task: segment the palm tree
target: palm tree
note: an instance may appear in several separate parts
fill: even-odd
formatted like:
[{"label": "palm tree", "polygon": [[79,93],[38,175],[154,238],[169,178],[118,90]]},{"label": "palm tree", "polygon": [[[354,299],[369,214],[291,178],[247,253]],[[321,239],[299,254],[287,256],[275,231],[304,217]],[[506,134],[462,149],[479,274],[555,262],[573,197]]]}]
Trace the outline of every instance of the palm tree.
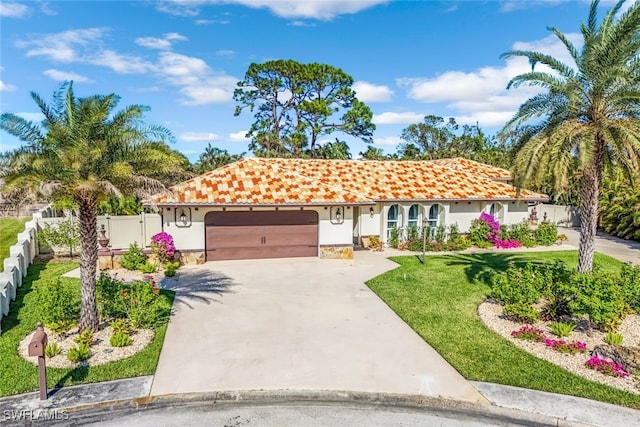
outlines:
[{"label": "palm tree", "polygon": [[[580,214],[582,226],[580,236],[578,271],[584,273],[592,271],[598,212],[598,200],[603,173],[614,163],[624,170],[628,181],[633,183],[638,176],[640,151],[640,32],[640,3],[636,2],[625,12],[621,14],[622,0],[616,3],[606,14],[601,23],[597,22],[598,0],[592,2],[587,23],[581,25],[582,45],[579,49],[565,35],[555,28],[550,29],[567,50],[575,64],[568,65],[549,55],[533,51],[513,51],[505,53],[503,57],[526,57],[532,65],[532,71],[514,77],[507,87],[516,87],[523,85],[543,87],[543,92],[524,102],[506,127],[506,131],[522,124],[528,128],[523,134],[523,144],[516,158],[515,169],[516,183],[521,186],[538,181],[550,172],[556,188],[567,187],[569,175],[578,176],[580,181]],[[534,68],[546,65],[546,70],[538,71]]]},{"label": "palm tree", "polygon": [[160,179],[175,178],[183,173],[184,158],[168,147],[164,141],[172,140],[169,131],[163,127],[145,125],[142,120],[143,114],[149,108],[138,105],[129,106],[117,112],[113,112],[119,101],[118,95],[96,95],[85,98],[75,98],[72,82],[63,84],[54,96],[54,101],[50,106],[35,93],[30,94],[45,117],[40,126],[11,113],[0,115],[0,128],[17,137],[25,144],[10,155],[10,160],[0,171],[0,177],[4,180],[6,188],[25,188],[54,202],[71,202],[76,206],[80,229],[81,245],[80,267],[81,271],[81,312],[79,326],[81,330],[98,328],[98,319],[95,296],[97,259],[97,205],[110,195],[134,194],[142,196],[165,189]]}]

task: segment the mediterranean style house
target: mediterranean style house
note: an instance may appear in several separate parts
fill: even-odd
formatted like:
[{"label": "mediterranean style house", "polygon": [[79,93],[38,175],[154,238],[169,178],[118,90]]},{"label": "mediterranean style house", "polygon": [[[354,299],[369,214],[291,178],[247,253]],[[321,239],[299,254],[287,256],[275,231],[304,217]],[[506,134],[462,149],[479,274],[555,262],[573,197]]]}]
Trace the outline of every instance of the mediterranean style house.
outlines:
[{"label": "mediterranean style house", "polygon": [[201,261],[309,256],[351,258],[354,245],[360,245],[365,237],[378,236],[386,243],[394,226],[401,229],[427,224],[432,227],[457,224],[461,232],[467,232],[472,221],[483,212],[491,213],[503,224],[519,223],[527,219],[528,204],[547,201],[545,195],[526,190],[517,191],[512,185],[509,171],[461,158],[426,161],[383,161],[261,158],[246,158],[204,174],[172,187],[169,193],[157,195],[146,201],[147,205],[156,207],[161,214],[163,231],[172,235],[177,249],[183,254],[191,254]]}]

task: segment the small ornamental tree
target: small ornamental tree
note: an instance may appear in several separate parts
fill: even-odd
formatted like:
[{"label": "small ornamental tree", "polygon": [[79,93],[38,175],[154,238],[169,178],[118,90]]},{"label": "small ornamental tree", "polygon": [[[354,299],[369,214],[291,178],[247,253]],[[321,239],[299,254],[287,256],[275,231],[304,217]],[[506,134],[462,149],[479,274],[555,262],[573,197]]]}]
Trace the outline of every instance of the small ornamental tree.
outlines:
[{"label": "small ornamental tree", "polygon": [[151,243],[151,247],[153,252],[158,258],[161,263],[165,263],[173,260],[175,253],[175,247],[173,237],[169,234],[165,232],[161,232],[152,236]]},{"label": "small ornamental tree", "polygon": [[69,257],[73,258],[74,253],[77,253],[80,245],[80,232],[77,220],[70,218],[68,218],[54,225],[47,223],[46,222],[43,228],[38,234],[39,238],[46,244],[52,248],[56,247],[68,249]]}]

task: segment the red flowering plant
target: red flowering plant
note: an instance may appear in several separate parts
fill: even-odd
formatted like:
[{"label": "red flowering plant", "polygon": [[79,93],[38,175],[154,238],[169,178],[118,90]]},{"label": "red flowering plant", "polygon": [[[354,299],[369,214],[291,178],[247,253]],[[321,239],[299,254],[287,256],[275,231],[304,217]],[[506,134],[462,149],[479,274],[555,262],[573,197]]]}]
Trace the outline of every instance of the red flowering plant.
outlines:
[{"label": "red flowering plant", "polygon": [[545,341],[545,345],[550,348],[561,353],[566,353],[571,354],[582,353],[586,351],[586,343],[578,341],[568,342],[562,340],[558,340],[546,338]]},{"label": "red flowering plant", "polygon": [[544,334],[544,331],[531,325],[524,325],[518,330],[511,332],[511,335],[516,338],[536,342],[544,342],[546,338]]},{"label": "red flowering plant", "polygon": [[169,234],[165,232],[160,232],[151,237],[151,248],[153,252],[158,258],[161,263],[172,261],[174,257],[176,249],[174,243],[173,237]]}]

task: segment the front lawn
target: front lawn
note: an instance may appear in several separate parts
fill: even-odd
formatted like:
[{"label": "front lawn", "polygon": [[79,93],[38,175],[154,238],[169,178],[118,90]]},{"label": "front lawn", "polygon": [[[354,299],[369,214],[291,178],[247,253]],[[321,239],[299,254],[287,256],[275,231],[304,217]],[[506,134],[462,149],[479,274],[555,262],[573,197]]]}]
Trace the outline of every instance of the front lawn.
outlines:
[{"label": "front lawn", "polygon": [[24,218],[0,218],[0,272],[2,272],[4,267],[3,260],[9,256],[11,246],[17,243],[17,234],[24,231],[24,224],[29,220],[28,216]]},{"label": "front lawn", "polygon": [[[433,347],[467,379],[497,383],[588,398],[640,409],[640,396],[590,381],[534,356],[520,349],[486,327],[477,314],[477,306],[484,301],[490,289],[488,285],[491,276],[496,272],[505,270],[509,262],[544,261],[562,260],[572,267],[577,266],[577,251],[526,253],[515,252],[447,255],[428,257],[424,267],[417,256],[398,257],[390,258],[401,266],[369,281],[368,286],[382,299],[412,328]],[[601,254],[596,254],[595,264],[606,270],[618,271],[621,265],[619,261]]]},{"label": "front lawn", "polygon": [[[23,286],[18,289],[16,300],[11,303],[9,315],[2,319],[2,335],[0,335],[0,396],[4,396],[37,390],[38,384],[37,367],[17,355],[17,348],[20,341],[36,328],[37,319],[33,288],[38,283],[52,280],[77,267],[77,263],[66,262],[62,263],[49,262],[45,264],[37,263],[30,267]],[[154,339],[149,345],[134,356],[99,366],[64,369],[47,368],[47,379],[49,390],[55,386],[67,386],[84,383],[89,383],[154,374],[168,325],[165,321],[162,325],[156,328]],[[71,283],[79,285],[79,279],[62,278],[63,283]],[[162,290],[161,292],[173,301],[174,291]]]}]

